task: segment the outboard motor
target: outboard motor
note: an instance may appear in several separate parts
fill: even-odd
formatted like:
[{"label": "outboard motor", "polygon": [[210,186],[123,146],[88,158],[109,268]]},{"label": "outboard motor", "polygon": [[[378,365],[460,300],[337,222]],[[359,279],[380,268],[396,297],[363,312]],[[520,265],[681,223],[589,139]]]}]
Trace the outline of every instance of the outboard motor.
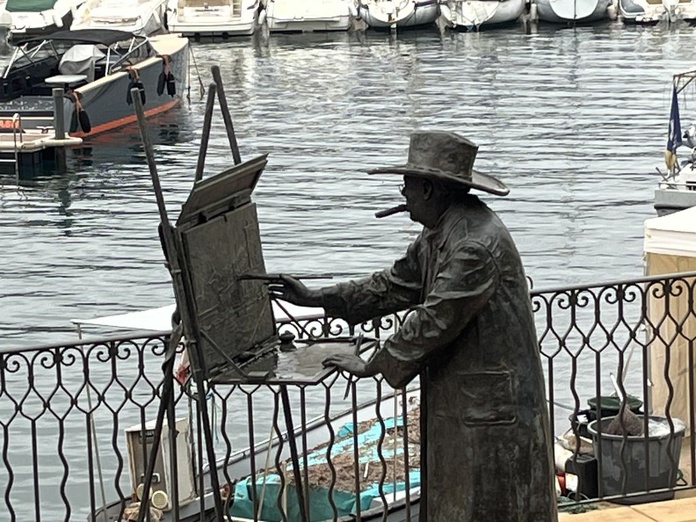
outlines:
[{"label": "outboard motor", "polygon": [[687,146],[691,148],[696,148],[696,124],[691,124],[683,134],[682,138]]},{"label": "outboard motor", "polygon": [[684,167],[688,166],[693,171],[696,167],[696,124],[691,124],[682,135],[683,145],[691,150],[687,158],[679,162],[680,170]]}]

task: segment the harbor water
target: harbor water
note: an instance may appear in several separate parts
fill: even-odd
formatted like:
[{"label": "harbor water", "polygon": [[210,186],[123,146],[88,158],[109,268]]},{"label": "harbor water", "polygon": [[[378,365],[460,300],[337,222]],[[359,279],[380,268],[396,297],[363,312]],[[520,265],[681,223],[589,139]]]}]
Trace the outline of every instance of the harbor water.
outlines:
[{"label": "harbor water", "polygon": [[[150,130],[166,199],[174,215],[191,187],[205,108],[200,89],[211,81],[210,65],[220,65],[243,159],[269,153],[269,163],[256,192],[268,271],[334,273],[338,279],[357,276],[389,265],[419,230],[404,214],[378,221],[372,214],[399,202],[400,177],[367,177],[366,169],[405,161],[410,131],[420,128],[459,131],[480,145],[476,168],[500,177],[512,188],[508,198],[484,197],[510,227],[535,287],[641,276],[643,221],[655,215],[652,202],[666,139],[672,74],[689,68],[696,35],[691,27],[628,27],[614,24],[598,27],[540,30],[528,34],[521,28],[440,36],[436,29],[398,34],[344,34],[272,35],[266,42],[255,39],[193,44],[190,103],[151,122]],[[34,179],[17,190],[11,174],[4,175],[0,203],[0,254],[4,271],[0,288],[2,346],[53,342],[74,336],[70,320],[142,309],[169,303],[173,295],[156,234],[157,208],[136,125],[97,138],[83,148],[69,152],[67,174]],[[216,114],[207,162],[210,173],[232,164],[221,115]]]},{"label": "harbor water", "polygon": [[[510,228],[535,288],[638,277],[643,274],[642,245],[644,220],[655,216],[653,196],[665,147],[671,91],[671,75],[693,67],[694,28],[686,26],[625,27],[619,22],[594,27],[525,29],[521,26],[479,33],[439,34],[436,28],[399,33],[277,35],[193,44],[190,77],[190,102],[148,123],[165,198],[174,217],[192,186],[206,102],[201,90],[211,82],[210,66],[220,66],[243,160],[267,153],[269,162],[255,193],[268,272],[332,273],[336,282],[386,267],[399,256],[420,229],[403,214],[377,221],[373,213],[399,203],[399,176],[367,176],[369,168],[405,162],[410,132],[420,128],[458,131],[480,145],[476,168],[499,177],[511,187],[509,197],[482,196]],[[157,207],[137,127],[133,125],[118,132],[98,137],[68,154],[67,173],[35,177],[17,186],[11,173],[1,174],[0,205],[0,347],[28,346],[76,339],[74,320],[169,305],[173,295],[157,234]],[[214,173],[233,163],[221,117],[215,113],[206,170]],[[696,119],[687,106],[682,115],[682,127]],[[31,502],[31,485],[19,484],[19,491]]]}]

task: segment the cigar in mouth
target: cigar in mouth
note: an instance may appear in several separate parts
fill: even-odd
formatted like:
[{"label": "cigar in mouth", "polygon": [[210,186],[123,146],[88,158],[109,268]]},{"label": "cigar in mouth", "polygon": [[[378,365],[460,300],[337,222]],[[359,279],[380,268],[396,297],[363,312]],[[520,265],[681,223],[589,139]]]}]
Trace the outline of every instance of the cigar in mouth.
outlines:
[{"label": "cigar in mouth", "polygon": [[390,216],[407,210],[407,206],[404,204],[402,204],[397,206],[381,211],[375,213],[375,218],[382,218]]}]

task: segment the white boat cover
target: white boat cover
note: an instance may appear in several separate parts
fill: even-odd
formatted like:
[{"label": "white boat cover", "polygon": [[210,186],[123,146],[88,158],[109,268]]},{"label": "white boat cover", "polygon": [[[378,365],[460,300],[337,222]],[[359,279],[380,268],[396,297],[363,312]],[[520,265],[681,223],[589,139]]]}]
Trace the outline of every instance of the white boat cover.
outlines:
[{"label": "white boat cover", "polygon": [[[100,317],[89,319],[72,319],[71,322],[79,327],[88,326],[93,326],[140,331],[168,332],[172,329],[171,318],[176,307],[175,303],[161,307],[134,312]],[[301,320],[324,315],[324,310],[320,308],[301,307],[282,301],[278,303],[273,301],[272,306],[276,321],[288,320],[290,315],[295,319]]]},{"label": "white boat cover", "polygon": [[59,73],[67,75],[83,74],[87,76],[87,82],[94,82],[95,68],[96,61],[106,56],[96,45],[90,44],[77,44],[68,49],[60,60],[59,67]]}]

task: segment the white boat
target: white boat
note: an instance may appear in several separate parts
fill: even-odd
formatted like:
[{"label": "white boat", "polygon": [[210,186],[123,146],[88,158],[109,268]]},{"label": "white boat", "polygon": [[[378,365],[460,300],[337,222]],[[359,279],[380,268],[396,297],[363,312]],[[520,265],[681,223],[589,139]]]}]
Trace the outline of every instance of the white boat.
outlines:
[{"label": "white boat", "polygon": [[353,0],[315,0],[302,2],[295,0],[265,0],[265,19],[270,32],[308,32],[341,31],[348,30],[358,13]]},{"label": "white boat", "polygon": [[145,36],[165,32],[166,8],[168,0],[88,0],[76,9],[71,29],[75,30],[84,29],[114,29],[129,32],[136,35]]},{"label": "white boat", "polygon": [[657,167],[660,177],[655,193],[654,206],[658,216],[696,206],[696,124],[691,124],[682,134],[679,101],[679,97],[687,86],[696,78],[696,70],[673,74],[672,85],[672,94],[665,159],[666,170]]},{"label": "white boat", "polygon": [[567,24],[574,24],[591,23],[611,19],[616,19],[616,6],[614,6],[612,0],[533,0],[530,9],[530,16],[533,21]]},{"label": "white boat", "polygon": [[440,6],[441,17],[447,27],[457,30],[478,30],[482,28],[502,25],[516,22],[526,9],[526,0],[443,0]]},{"label": "white boat", "polygon": [[169,0],[167,26],[171,32],[181,33],[190,37],[219,37],[244,36],[253,34],[257,26],[261,4],[260,0]]},{"label": "white boat", "polygon": [[[403,440],[392,440],[393,426],[400,428],[404,425],[402,415],[390,416],[396,407],[401,412],[403,397],[391,395],[359,405],[356,411],[348,410],[329,418],[320,416],[308,421],[304,430],[296,429],[292,437],[299,448],[305,442],[311,449],[306,454],[310,464],[308,479],[310,495],[307,502],[316,520],[355,521],[355,501],[360,498],[360,519],[366,521],[417,522],[419,518],[420,484],[420,467],[405,467]],[[255,446],[241,450],[216,463],[220,483],[228,477],[234,480],[234,501],[231,505],[229,520],[233,522],[275,522],[298,519],[295,486],[288,478],[293,474],[288,448],[290,437],[286,431]],[[180,476],[191,477],[185,482],[198,484],[201,478],[206,488],[202,497],[194,492],[180,504],[177,520],[181,522],[196,522],[203,519],[213,521],[214,501],[210,486],[209,465],[204,468],[202,477],[195,476],[190,456],[195,449],[177,443]],[[362,476],[359,496],[348,488],[343,491],[338,481],[345,482],[346,476],[336,476],[336,486],[332,493],[336,508],[336,518],[332,516],[328,493],[331,474],[326,458],[327,444],[331,440],[331,459],[336,462],[341,461],[344,472],[353,468],[353,439],[351,435],[355,419],[362,430],[359,434],[359,470],[373,470],[369,475],[379,477],[373,482]],[[89,521],[119,520],[118,513],[128,514],[128,520],[136,520],[139,503],[129,497],[100,508],[88,517]],[[174,522],[175,516],[169,502],[172,497],[166,479],[163,488],[158,490],[164,509],[158,513],[160,522]],[[417,398],[420,392],[414,388],[406,397],[409,429],[418,424]],[[409,437],[408,454],[412,463],[419,458],[420,444]],[[385,437],[381,456],[376,452],[381,434]],[[176,423],[179,433],[183,433],[187,420],[183,419]],[[409,480],[391,480],[387,478],[400,473]],[[254,492],[259,495],[255,509]],[[249,473],[252,469],[258,470],[255,476]],[[299,459],[301,464],[305,457],[304,453]],[[383,461],[386,472],[381,473]]]},{"label": "white boat", "polygon": [[690,21],[696,21],[696,1],[692,0],[618,0],[619,13],[623,21],[627,23],[652,24],[662,21],[673,23],[679,20]]},{"label": "white boat", "polygon": [[380,29],[413,27],[427,25],[435,22],[439,15],[439,5],[438,0],[359,0],[358,9],[358,15],[369,27]]},{"label": "white boat", "polygon": [[7,0],[3,2],[2,8],[11,16],[11,24],[8,38],[12,41],[19,38],[44,35],[63,28],[68,29],[71,25],[75,9],[85,0]]}]

